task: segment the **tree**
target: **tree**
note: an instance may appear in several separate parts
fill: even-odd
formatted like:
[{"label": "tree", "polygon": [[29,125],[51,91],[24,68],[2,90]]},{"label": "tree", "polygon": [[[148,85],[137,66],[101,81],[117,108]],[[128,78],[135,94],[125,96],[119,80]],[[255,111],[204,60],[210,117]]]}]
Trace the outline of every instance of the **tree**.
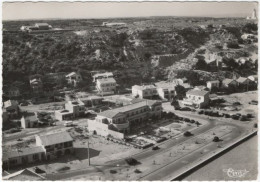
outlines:
[{"label": "tree", "polygon": [[196,69],[201,70],[207,70],[207,64],[205,60],[201,59],[199,59],[196,64],[195,67]]},{"label": "tree", "polygon": [[186,94],[186,91],[184,87],[180,85],[178,85],[175,87],[176,95],[177,93],[177,98],[180,99],[184,98]]}]

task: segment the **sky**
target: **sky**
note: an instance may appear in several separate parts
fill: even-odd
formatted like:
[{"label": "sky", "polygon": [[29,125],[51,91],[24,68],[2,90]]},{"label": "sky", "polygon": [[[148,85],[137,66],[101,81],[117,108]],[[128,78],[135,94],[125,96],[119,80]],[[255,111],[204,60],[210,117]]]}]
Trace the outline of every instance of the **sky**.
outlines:
[{"label": "sky", "polygon": [[12,20],[35,19],[50,19],[85,18],[102,18],[125,17],[162,16],[185,16],[218,17],[243,17],[250,16],[255,8],[258,13],[258,4],[255,2],[4,2],[2,5],[2,16],[3,20]]}]

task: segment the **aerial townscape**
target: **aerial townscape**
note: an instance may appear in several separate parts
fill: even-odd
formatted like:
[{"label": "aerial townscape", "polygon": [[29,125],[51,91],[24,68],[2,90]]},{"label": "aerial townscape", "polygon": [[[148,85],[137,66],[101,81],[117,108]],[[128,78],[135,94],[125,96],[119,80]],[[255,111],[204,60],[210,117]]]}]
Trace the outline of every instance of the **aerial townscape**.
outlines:
[{"label": "aerial townscape", "polygon": [[[2,94],[2,180],[34,181],[51,180],[138,181],[202,180],[202,178],[188,177],[195,170],[202,171],[204,164],[210,172],[211,179],[204,176],[203,180],[235,180],[223,174],[223,168],[241,168],[249,171],[242,180],[257,180],[257,142],[256,138],[258,124],[258,22],[256,10],[252,8],[252,15],[238,18],[182,17],[163,16],[130,18],[90,19],[67,19],[3,21],[2,52],[3,81]],[[216,160],[222,161],[223,167],[209,166]],[[248,161],[245,165],[235,166],[243,158]],[[239,146],[248,145],[247,142],[251,142],[250,148]]]}]

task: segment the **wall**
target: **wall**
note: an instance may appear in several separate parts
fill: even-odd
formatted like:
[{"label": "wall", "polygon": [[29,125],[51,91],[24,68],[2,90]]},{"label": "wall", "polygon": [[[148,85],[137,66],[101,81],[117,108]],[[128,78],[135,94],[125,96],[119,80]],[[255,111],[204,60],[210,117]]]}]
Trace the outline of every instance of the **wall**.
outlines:
[{"label": "wall", "polygon": [[88,120],[88,129],[89,131],[93,131],[95,130],[97,134],[98,135],[105,136],[105,137],[109,135],[109,134],[116,138],[120,138],[120,139],[124,138],[124,134],[123,134],[119,132],[113,131],[108,129],[108,125],[106,124],[101,123],[94,120]]}]

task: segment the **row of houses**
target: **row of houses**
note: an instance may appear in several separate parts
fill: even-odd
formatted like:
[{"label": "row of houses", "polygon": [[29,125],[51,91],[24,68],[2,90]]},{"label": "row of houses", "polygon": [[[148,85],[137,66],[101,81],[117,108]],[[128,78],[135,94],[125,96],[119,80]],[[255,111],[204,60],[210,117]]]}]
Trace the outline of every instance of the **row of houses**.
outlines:
[{"label": "row of houses", "polygon": [[143,86],[136,85],[132,86],[132,94],[134,97],[138,97],[142,99],[146,99],[157,98],[155,97],[165,100],[169,100],[175,96],[176,94],[175,88],[177,85],[181,85],[182,86],[187,90],[191,88],[191,86],[187,83],[186,83],[181,79],[177,79],[171,82],[166,82],[164,81],[155,83],[154,85],[141,85]]},{"label": "row of houses", "polygon": [[220,80],[208,81],[206,85],[207,85],[207,88],[212,89],[214,87],[218,88],[222,87],[226,88],[230,87],[234,86],[232,87],[242,86],[246,86],[255,84],[255,86],[258,82],[258,76],[256,75],[251,75],[253,76],[245,77],[240,77],[237,79],[226,79],[222,80],[222,82],[218,81]]},{"label": "row of houses", "polygon": [[36,162],[54,159],[66,154],[70,154],[74,152],[73,144],[73,140],[69,133],[65,131],[63,132],[54,133],[42,135],[37,135],[35,136],[36,142],[35,146],[28,147],[14,150],[11,150],[3,151],[3,169],[7,169],[14,166],[23,165]]}]

